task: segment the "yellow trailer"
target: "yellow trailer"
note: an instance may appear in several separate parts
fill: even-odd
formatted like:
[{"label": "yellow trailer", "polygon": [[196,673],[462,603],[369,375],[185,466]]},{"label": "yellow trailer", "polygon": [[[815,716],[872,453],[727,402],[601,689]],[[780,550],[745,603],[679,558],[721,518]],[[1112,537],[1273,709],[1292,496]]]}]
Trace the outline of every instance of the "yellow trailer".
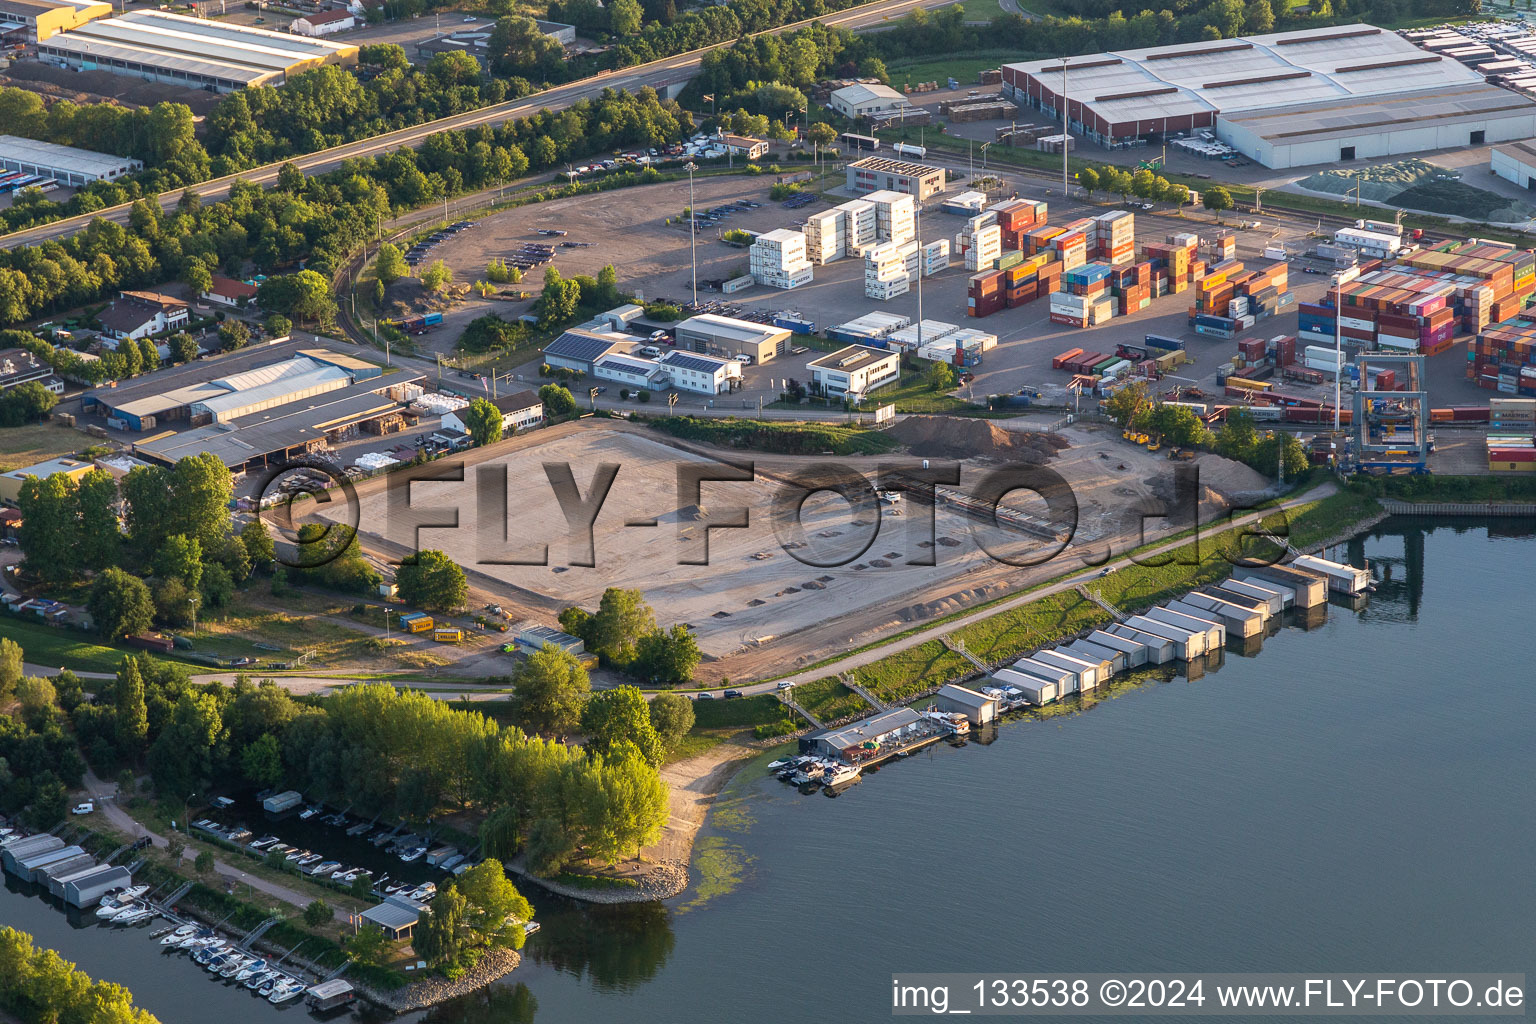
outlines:
[{"label": "yellow trailer", "polygon": [[429,631],[433,629],[435,624],[433,619],[427,615],[420,618],[411,620],[406,625],[410,633],[421,633]]},{"label": "yellow trailer", "polygon": [[433,635],[434,641],[441,642],[457,643],[463,640],[464,636],[463,630],[457,627],[439,627],[434,630]]}]

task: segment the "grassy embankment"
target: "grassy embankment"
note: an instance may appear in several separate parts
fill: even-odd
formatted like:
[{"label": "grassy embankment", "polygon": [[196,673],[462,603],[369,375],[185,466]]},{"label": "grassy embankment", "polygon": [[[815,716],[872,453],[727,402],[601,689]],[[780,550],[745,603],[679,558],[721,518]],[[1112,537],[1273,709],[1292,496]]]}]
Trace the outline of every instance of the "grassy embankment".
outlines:
[{"label": "grassy embankment", "polygon": [[1536,480],[1527,475],[1503,474],[1480,476],[1425,476],[1391,477],[1363,481],[1355,485],[1362,493],[1410,502],[1434,503],[1489,502],[1536,502]]}]

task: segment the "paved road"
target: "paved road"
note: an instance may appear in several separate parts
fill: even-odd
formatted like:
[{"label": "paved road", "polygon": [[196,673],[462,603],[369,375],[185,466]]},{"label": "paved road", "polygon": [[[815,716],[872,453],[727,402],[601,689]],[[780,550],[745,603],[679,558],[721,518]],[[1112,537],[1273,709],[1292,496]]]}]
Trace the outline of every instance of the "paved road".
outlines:
[{"label": "paved road", "polygon": [[[689,79],[708,51],[733,44],[734,40],[634,67],[603,72],[591,78],[552,88],[519,100],[506,102],[287,160],[309,177],[338,168],[345,160],[382,154],[404,147],[417,148],[432,134],[484,125],[495,126],[545,110],[560,111],[583,99],[594,98],[607,89],[630,90],[646,85],[665,86]],[[946,6],[956,0],[879,0],[871,4],[814,19],[827,26],[854,29],[875,26],[919,8]],[[126,224],[132,204],[124,204],[0,237],[0,247],[10,248],[70,236],[98,218]],[[205,203],[225,199],[232,184],[239,180],[264,185],[274,182],[282,163],[273,163],[191,186]],[[175,207],[183,191],[179,189],[157,197],[162,208],[168,211]],[[807,20],[768,30],[759,35],[779,35],[810,24]]]},{"label": "paved road", "polygon": [[[739,690],[748,695],[775,692],[782,682],[800,684],[867,665],[891,654],[937,639],[963,627],[1042,598],[1068,590],[1095,577],[1102,570],[1093,569],[1075,573],[1067,578],[1000,603],[988,606],[897,640],[849,656],[833,664],[805,670],[779,680],[741,686]],[[1280,508],[1289,509],[1315,501],[1334,493],[1336,486],[1330,482],[1283,503]],[[1211,532],[1253,523],[1277,510],[1272,508],[1239,517],[1217,527],[1207,527]],[[1190,539],[1186,537],[1159,545],[1137,556],[1142,558],[1167,551],[1188,543]],[[1129,557],[1107,563],[1117,570],[1134,564]],[[709,691],[719,696],[722,690]]]}]

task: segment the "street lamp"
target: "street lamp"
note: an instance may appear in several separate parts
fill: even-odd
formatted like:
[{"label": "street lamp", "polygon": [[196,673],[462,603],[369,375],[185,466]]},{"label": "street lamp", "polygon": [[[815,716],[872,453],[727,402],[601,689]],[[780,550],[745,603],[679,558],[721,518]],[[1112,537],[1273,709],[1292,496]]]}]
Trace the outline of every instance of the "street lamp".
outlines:
[{"label": "street lamp", "polygon": [[696,250],[697,218],[695,206],[694,175],[697,165],[691,160],[686,166],[689,176],[690,201],[689,206],[689,222],[692,274],[692,281],[693,305],[697,307],[698,298],[697,289],[697,273]]},{"label": "street lamp", "polygon": [[1339,434],[1341,423],[1342,341],[1340,316],[1342,304],[1342,286],[1356,279],[1360,273],[1359,266],[1354,266],[1337,273],[1334,278],[1333,287],[1335,302],[1335,337],[1336,343],[1335,376],[1334,433]]}]

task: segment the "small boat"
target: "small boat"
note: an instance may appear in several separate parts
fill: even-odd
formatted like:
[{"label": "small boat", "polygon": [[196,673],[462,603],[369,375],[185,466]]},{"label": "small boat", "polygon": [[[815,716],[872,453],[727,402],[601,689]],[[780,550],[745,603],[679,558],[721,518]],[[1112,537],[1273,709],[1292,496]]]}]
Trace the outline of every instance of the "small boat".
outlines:
[{"label": "small boat", "polygon": [[540,923],[536,921],[529,921],[524,924],[523,927],[525,935],[531,935],[539,931],[541,927]]},{"label": "small boat", "polygon": [[411,888],[410,883],[404,882],[394,882],[385,886],[383,890],[386,895],[394,895]]},{"label": "small boat", "polygon": [[228,944],[226,940],[215,940],[195,952],[193,956],[194,961],[200,964],[205,965],[216,958],[225,955]]},{"label": "small boat", "polygon": [[307,808],[297,816],[302,820],[308,820],[320,813],[322,809],[320,805],[308,806]]},{"label": "small boat", "polygon": [[253,850],[262,850],[280,843],[279,837],[268,835],[260,838],[250,843],[249,848]]},{"label": "small boat", "polygon": [[437,889],[435,883],[427,882],[418,886],[409,893],[409,898],[420,901],[426,898],[430,898],[436,895]]},{"label": "small boat", "polygon": [[177,948],[195,953],[197,951],[220,940],[210,932],[202,931],[183,940]]},{"label": "small boat", "polygon": [[268,968],[264,968],[253,973],[241,983],[249,990],[259,990],[261,986],[273,978],[273,972]]},{"label": "small boat", "polygon": [[313,866],[308,873],[314,877],[321,877],[332,874],[342,867],[339,861],[329,860],[331,861],[323,861]]},{"label": "small boat", "polygon": [[304,985],[291,979],[275,987],[268,998],[271,1003],[278,1004],[288,1001],[300,995],[305,989]]},{"label": "small boat", "polygon": [[422,846],[418,846],[400,853],[400,859],[406,863],[411,863],[421,858],[426,852],[426,847]]},{"label": "small boat", "polygon": [[381,847],[392,841],[394,834],[392,830],[383,829],[369,840],[375,847]]},{"label": "small boat", "polygon": [[280,843],[272,846],[265,851],[269,854],[274,853],[284,855],[295,851],[296,848],[287,844]]},{"label": "small boat", "polygon": [[249,963],[234,975],[236,981],[245,982],[254,975],[267,971],[267,965],[265,960],[259,959]]},{"label": "small boat", "polygon": [[824,785],[829,788],[841,784],[849,782],[861,775],[862,767],[855,765],[838,764],[827,768],[822,779]]},{"label": "small boat", "polygon": [[171,931],[160,939],[161,945],[178,945],[188,937],[196,933],[198,929],[196,925],[184,925]]},{"label": "small boat", "polygon": [[901,750],[896,752],[894,756],[899,759],[904,759],[911,756],[912,752],[908,750]]},{"label": "small boat", "polygon": [[252,962],[248,957],[239,956],[234,958],[230,961],[218,972],[219,976],[227,979],[234,978]]},{"label": "small boat", "polygon": [[140,904],[132,903],[120,907],[117,912],[109,918],[112,923],[126,923],[126,919],[131,915],[135,915],[144,909]]},{"label": "small boat", "polygon": [[304,857],[310,856],[311,852],[306,849],[293,849],[287,854],[285,859],[289,861],[297,861]]},{"label": "small boat", "polygon": [[322,860],[322,854],[309,853],[298,858],[296,862],[299,867],[303,868],[316,863]]}]

